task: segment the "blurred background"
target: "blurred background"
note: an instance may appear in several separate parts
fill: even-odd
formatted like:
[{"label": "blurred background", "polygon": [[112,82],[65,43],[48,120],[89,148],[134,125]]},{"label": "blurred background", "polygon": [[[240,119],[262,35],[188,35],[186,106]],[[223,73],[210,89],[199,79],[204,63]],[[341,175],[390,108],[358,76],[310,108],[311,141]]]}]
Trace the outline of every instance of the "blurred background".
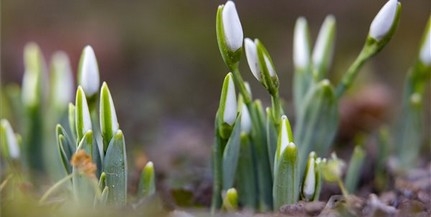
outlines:
[{"label": "blurred background", "polygon": [[[191,163],[203,171],[202,176],[209,176],[209,163],[210,147],[213,141],[213,123],[218,104],[222,81],[227,71],[218,50],[215,31],[215,17],[217,6],[226,1],[204,0],[150,1],[125,0],[121,1],[95,0],[91,1],[85,0],[64,1],[54,0],[34,1],[18,0],[1,0],[1,84],[21,83],[23,72],[23,46],[30,41],[38,42],[47,61],[56,50],[62,50],[68,53],[75,74],[81,52],[85,45],[93,45],[98,61],[102,81],[108,82],[116,107],[120,124],[125,134],[132,165],[139,167],[148,159],[155,161],[156,169],[166,170],[173,165],[180,167]],[[337,20],[337,36],[334,60],[329,76],[334,84],[360,51],[372,20],[386,0],[332,0],[274,1],[244,0],[235,2],[246,37],[261,39],[272,56],[281,84],[281,94],[286,100],[288,109],[291,96],[292,60],[292,40],[294,24],[298,16],[305,16],[309,23],[313,44],[322,22],[327,14],[334,14]],[[377,95],[377,101],[386,100],[380,113],[393,112],[399,103],[401,89],[406,72],[416,59],[420,39],[430,12],[431,4],[429,0],[402,1],[403,7],[400,25],[393,39],[382,52],[366,64],[358,78],[359,82],[374,87],[364,97]],[[255,98],[261,98],[266,106],[270,101],[265,91],[250,73],[244,56],[240,65],[244,79],[250,82]]]}]

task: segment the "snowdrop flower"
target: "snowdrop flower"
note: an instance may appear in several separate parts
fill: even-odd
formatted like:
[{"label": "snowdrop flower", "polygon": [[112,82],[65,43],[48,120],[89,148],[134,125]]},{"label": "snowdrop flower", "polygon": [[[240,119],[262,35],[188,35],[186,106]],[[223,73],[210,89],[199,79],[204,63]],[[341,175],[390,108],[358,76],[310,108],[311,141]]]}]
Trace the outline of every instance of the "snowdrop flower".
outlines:
[{"label": "snowdrop flower", "polygon": [[375,40],[379,41],[387,35],[390,31],[395,22],[396,18],[397,11],[398,5],[398,0],[389,0],[381,9],[376,16],[372,22],[370,28],[369,33],[370,37],[374,38]]},{"label": "snowdrop flower", "polygon": [[79,66],[78,79],[78,83],[83,89],[87,96],[90,97],[97,93],[99,89],[100,84],[99,77],[99,70],[96,57],[93,48],[90,46],[86,46],[83,51],[81,57]]},{"label": "snowdrop flower", "polygon": [[17,140],[15,135],[10,124],[6,119],[2,119],[0,123],[2,130],[4,133],[4,138],[3,138],[7,145],[8,153],[10,157],[14,159],[18,159],[20,156],[20,152]]},{"label": "snowdrop flower", "polygon": [[257,38],[253,41],[247,37],[244,41],[247,60],[249,66],[252,73],[257,80],[272,94],[278,87],[278,77],[274,68],[273,64],[267,51],[261,42]]},{"label": "snowdrop flower", "polygon": [[225,39],[226,44],[230,51],[234,52],[242,47],[243,36],[243,32],[241,23],[234,3],[233,1],[227,1],[227,2],[224,6],[222,12],[223,28]]},{"label": "snowdrop flower", "polygon": [[294,39],[293,44],[294,48],[293,57],[295,67],[300,68],[306,68],[309,64],[310,60],[310,56],[309,37],[307,20],[303,17],[301,17],[297,19],[294,31]]}]

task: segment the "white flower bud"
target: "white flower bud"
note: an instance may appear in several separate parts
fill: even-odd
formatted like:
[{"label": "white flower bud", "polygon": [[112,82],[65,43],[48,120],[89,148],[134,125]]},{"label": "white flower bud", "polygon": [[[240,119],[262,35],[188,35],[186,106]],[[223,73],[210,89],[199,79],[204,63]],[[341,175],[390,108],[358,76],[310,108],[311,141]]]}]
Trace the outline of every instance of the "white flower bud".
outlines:
[{"label": "white flower bud", "polygon": [[83,51],[80,62],[80,66],[78,79],[78,83],[83,89],[87,96],[92,96],[98,92],[100,84],[99,71],[97,60],[93,49],[91,46],[86,46]]},{"label": "white flower bud", "polygon": [[372,22],[370,28],[369,32],[369,36],[373,38],[378,41],[379,41],[388,34],[395,20],[397,10],[398,0],[389,0],[381,9],[376,16]]},{"label": "white flower bud", "polygon": [[223,26],[224,35],[225,35],[226,44],[229,50],[234,51],[235,51],[242,47],[243,36],[243,32],[241,23],[234,3],[231,1],[227,1],[223,8],[222,14]]}]

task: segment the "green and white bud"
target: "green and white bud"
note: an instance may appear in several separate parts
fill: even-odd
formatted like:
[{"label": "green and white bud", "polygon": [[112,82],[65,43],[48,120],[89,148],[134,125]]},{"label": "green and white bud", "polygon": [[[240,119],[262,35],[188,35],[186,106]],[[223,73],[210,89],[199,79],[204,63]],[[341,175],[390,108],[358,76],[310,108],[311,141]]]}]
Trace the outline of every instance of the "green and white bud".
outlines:
[{"label": "green and white bud", "polygon": [[75,120],[76,130],[78,142],[81,140],[88,131],[92,130],[92,125],[91,118],[88,105],[83,88],[80,85],[77,90],[76,97],[75,106]]},{"label": "green and white bud", "polygon": [[229,70],[233,71],[237,69],[240,59],[242,51],[243,33],[242,27],[239,18],[235,5],[232,1],[227,1],[226,5],[220,5],[218,8],[216,18],[216,32],[219,49],[223,59]]},{"label": "green and white bud", "polygon": [[87,45],[83,50],[80,61],[78,71],[78,83],[83,89],[86,94],[87,98],[95,95],[99,89],[100,83],[100,78],[98,65],[96,57],[93,49],[91,46]]},{"label": "green and white bud", "polygon": [[369,32],[369,36],[377,41],[381,40],[390,33],[390,31],[395,23],[398,5],[398,0],[389,0],[381,9],[376,16],[372,22],[370,28]]},{"label": "green and white bud", "polygon": [[100,93],[100,126],[101,132],[103,139],[103,149],[105,153],[112,138],[119,129],[119,124],[117,118],[116,112],[112,98],[108,87],[106,83],[107,82],[103,82]]},{"label": "green and white bud", "polygon": [[316,43],[313,50],[312,59],[314,70],[315,75],[318,81],[324,78],[327,71],[332,60],[335,42],[336,22],[334,15],[328,15],[325,19],[320,29]]},{"label": "green and white bud", "polygon": [[17,139],[15,134],[8,120],[4,119],[3,118],[0,122],[0,135],[2,136],[1,140],[3,151],[7,152],[6,154],[11,158],[17,160],[15,159],[19,159],[20,155],[20,151]]},{"label": "green and white bud", "polygon": [[306,171],[305,176],[304,182],[303,183],[302,194],[306,200],[311,200],[313,197],[315,193],[316,189],[316,180],[315,161],[316,156],[315,152],[311,152],[309,155]]}]

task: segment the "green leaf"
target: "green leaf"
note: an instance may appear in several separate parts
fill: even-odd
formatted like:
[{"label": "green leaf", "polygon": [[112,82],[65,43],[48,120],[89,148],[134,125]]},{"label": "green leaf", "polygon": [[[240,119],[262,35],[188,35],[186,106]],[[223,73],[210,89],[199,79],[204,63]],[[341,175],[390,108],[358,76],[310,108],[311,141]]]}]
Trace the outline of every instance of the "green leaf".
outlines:
[{"label": "green leaf", "polygon": [[214,143],[212,147],[212,160],[213,184],[213,189],[211,207],[211,213],[213,214],[221,207],[222,201],[221,194],[223,182],[222,164],[223,152],[225,145],[226,147],[227,140],[222,138],[220,134],[219,124],[217,123],[218,117],[218,113],[216,114],[215,133],[215,139]]},{"label": "green leaf", "polygon": [[348,170],[347,168],[347,173],[344,180],[345,186],[348,192],[354,193],[356,190],[360,177],[361,173],[362,174],[361,170],[366,156],[366,154],[365,150],[361,147],[362,143],[362,142],[355,146],[352,156],[350,160]]},{"label": "green leaf", "polygon": [[76,145],[71,142],[69,138],[70,138],[62,126],[58,124],[56,128],[57,142],[57,144],[62,163],[65,169],[67,174],[69,174],[72,172],[72,168],[70,164],[70,161],[72,157],[73,153],[75,153]]},{"label": "green leaf", "polygon": [[90,115],[89,109],[85,95],[84,91],[83,91],[82,87],[78,87],[76,95],[75,108],[75,124],[77,142],[78,140],[79,142],[87,131],[92,130],[91,116]]},{"label": "green leaf", "polygon": [[237,169],[237,165],[239,156],[240,144],[241,126],[240,115],[236,118],[232,133],[229,139],[223,152],[223,169],[222,167],[223,175],[223,190],[226,190],[233,187],[233,184],[236,176],[235,176]]},{"label": "green leaf", "polygon": [[267,136],[266,134],[268,150],[268,155],[271,171],[272,178],[274,175],[274,163],[275,155],[277,148],[277,141],[278,133],[273,120],[272,115],[272,111],[270,108],[266,108],[266,130]]},{"label": "green leaf", "polygon": [[73,141],[76,145],[77,140],[76,142],[77,135],[75,119],[76,119],[75,117],[76,107],[71,103],[69,103],[68,110],[68,117],[69,127],[72,134]]},{"label": "green leaf", "polygon": [[254,123],[253,126],[252,137],[251,141],[255,152],[257,167],[256,166],[257,173],[259,202],[258,203],[258,211],[264,212],[272,209],[273,204],[272,189],[273,180],[270,165],[267,140],[265,131],[266,127],[266,119],[265,114],[263,110],[261,102],[259,100],[255,100],[249,108],[250,114]]},{"label": "green leaf", "polygon": [[304,174],[303,172],[305,168],[307,156],[311,151],[315,151],[320,156],[324,156],[328,153],[331,146],[337,130],[339,117],[338,114],[338,102],[333,89],[328,80],[323,80],[316,85],[307,95],[303,104],[304,110],[298,118],[295,127],[295,138],[296,144],[299,144],[299,156],[300,174]]},{"label": "green leaf", "polygon": [[298,157],[297,153],[298,153],[296,145],[290,142],[279,155],[278,162],[275,166],[274,173],[275,171],[274,178],[273,190],[274,204],[274,210],[279,210],[282,205],[288,204],[292,204],[298,202],[300,184],[299,183]]},{"label": "green leaf", "polygon": [[146,164],[141,173],[140,182],[139,180],[138,195],[141,197],[147,197],[152,195],[156,192],[155,179],[155,174],[153,162],[152,163],[151,161]]},{"label": "green leaf", "polygon": [[103,138],[103,153],[105,154],[107,150],[110,141],[119,128],[119,126],[115,109],[113,101],[108,87],[105,81],[102,85],[100,96],[100,122],[101,134]]},{"label": "green leaf", "polygon": [[[72,170],[73,178],[72,176],[73,188],[73,192],[76,200],[79,205],[84,206],[89,206],[93,204],[96,193],[98,189],[97,183],[95,183],[95,177],[91,177],[91,174],[87,174],[83,173],[79,167],[81,162],[79,161],[82,156],[80,156],[75,163],[72,159]],[[76,150],[75,155],[80,150],[84,151],[86,155],[91,156],[93,144],[93,134],[91,130],[85,133]]]},{"label": "green leaf", "polygon": [[118,205],[122,205],[126,204],[127,198],[127,160],[125,143],[123,134],[121,130],[118,130],[115,134],[110,143],[107,150],[106,155],[103,162],[103,170],[106,174],[106,179],[107,187],[109,187],[108,203]]},{"label": "green leaf", "polygon": [[244,208],[253,210],[256,209],[258,197],[257,189],[258,189],[256,169],[256,163],[252,145],[247,134],[243,133],[241,135],[241,145],[239,155],[238,165],[237,172],[237,179],[236,183],[239,198],[239,202]]},{"label": "green leaf", "polygon": [[405,170],[414,167],[417,161],[423,141],[424,121],[423,100],[421,94],[415,93],[410,96],[410,98],[404,102],[404,107],[396,128],[395,135],[395,149],[399,162],[399,170]]}]

